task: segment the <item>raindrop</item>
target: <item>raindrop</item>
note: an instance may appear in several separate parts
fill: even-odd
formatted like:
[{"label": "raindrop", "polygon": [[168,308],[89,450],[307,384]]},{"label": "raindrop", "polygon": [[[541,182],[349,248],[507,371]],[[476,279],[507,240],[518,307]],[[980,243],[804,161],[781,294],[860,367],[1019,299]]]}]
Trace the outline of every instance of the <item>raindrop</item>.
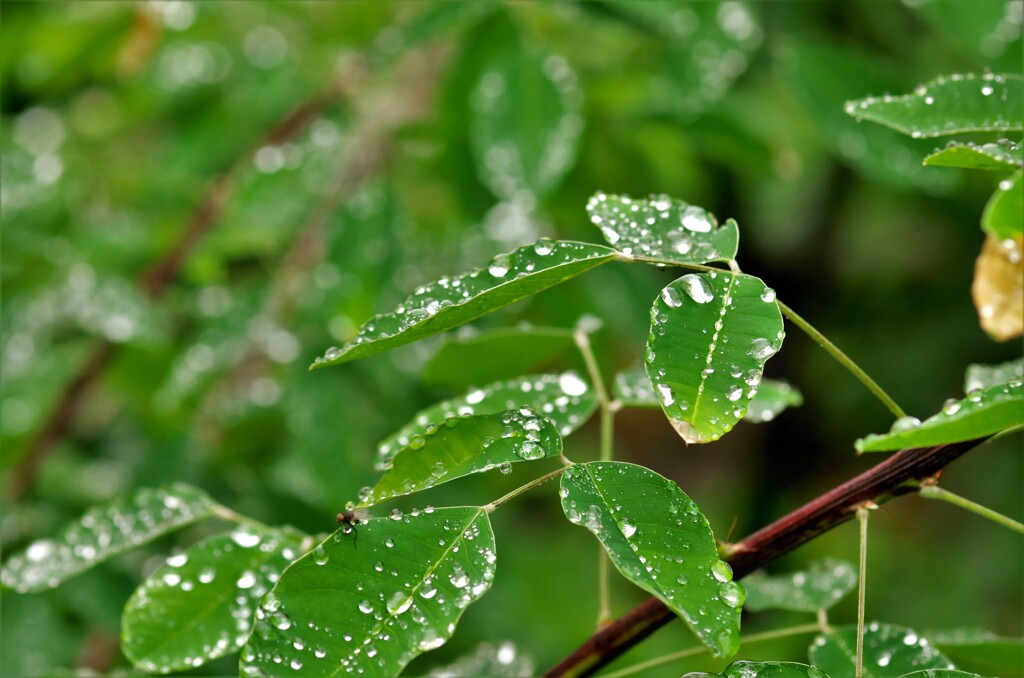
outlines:
[{"label": "raindrop", "polygon": [[733,572],[731,566],[727,563],[723,561],[716,561],[711,567],[711,572],[715,579],[721,582],[730,582],[733,577]]},{"label": "raindrop", "polygon": [[893,433],[900,433],[915,429],[921,425],[921,421],[917,418],[912,416],[905,416],[897,419],[892,425],[890,432]]},{"label": "raindrop", "polygon": [[680,307],[683,302],[682,296],[678,290],[675,287],[669,286],[662,289],[661,296],[665,304],[671,307]]},{"label": "raindrop", "polygon": [[358,604],[358,608],[362,613],[367,614],[372,613],[374,608],[372,604],[368,600],[364,600]]},{"label": "raindrop", "polygon": [[691,231],[702,233],[710,232],[713,227],[710,215],[703,209],[699,207],[691,205],[686,208],[680,216],[680,220],[683,227]]},{"label": "raindrop", "polygon": [[631,537],[635,534],[637,529],[635,525],[624,519],[620,525],[621,530],[623,534],[627,539]]},{"label": "raindrop", "polygon": [[559,376],[559,388],[567,395],[574,397],[582,395],[587,392],[588,386],[579,376],[572,372],[566,372]]},{"label": "raindrop", "polygon": [[766,287],[761,294],[760,297],[763,302],[770,303],[776,301],[776,293],[772,288]]},{"label": "raindrop", "polygon": [[488,271],[492,276],[500,278],[505,276],[508,272],[510,267],[509,258],[507,254],[500,254],[493,258],[488,268]]},{"label": "raindrop", "polygon": [[740,584],[730,581],[722,584],[719,589],[719,596],[724,603],[730,607],[735,608],[742,606],[747,594]]},{"label": "raindrop", "polygon": [[712,301],[714,296],[711,286],[703,276],[696,274],[687,274],[679,280],[688,296],[696,302],[702,304]]}]

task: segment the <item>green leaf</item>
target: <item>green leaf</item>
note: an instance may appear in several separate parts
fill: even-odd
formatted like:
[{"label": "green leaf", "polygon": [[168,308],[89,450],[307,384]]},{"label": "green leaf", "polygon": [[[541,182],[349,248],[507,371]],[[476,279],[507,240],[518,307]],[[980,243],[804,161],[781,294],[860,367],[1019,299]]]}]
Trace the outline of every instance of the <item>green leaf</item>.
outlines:
[{"label": "green leaf", "polygon": [[263,599],[250,640],[242,651],[241,672],[242,676],[339,676],[344,675],[395,676],[417,655],[445,644],[466,607],[488,591],[495,572],[495,545],[487,512],[475,506],[410,512],[398,519],[378,518],[358,525],[355,536],[339,530],[285,571],[272,592]]},{"label": "green leaf", "polygon": [[800,407],[803,403],[803,397],[799,390],[782,380],[762,379],[753,398],[749,404],[744,419],[754,423],[760,423],[772,421],[776,416],[789,407]]},{"label": "green leaf", "polygon": [[1014,74],[969,74],[944,76],[917,87],[911,95],[871,97],[845,103],[845,110],[849,115],[879,123],[916,138],[931,137],[970,132],[1005,131],[1024,130],[1024,119],[1018,113],[1024,105],[1024,77]]},{"label": "green leaf", "polygon": [[369,506],[391,498],[416,492],[474,473],[487,471],[497,467],[508,468],[512,462],[536,460],[558,455],[562,450],[562,442],[554,424],[527,407],[495,414],[469,415],[450,418],[439,425],[429,426],[423,435],[416,434],[390,459],[386,473],[368,493],[361,493],[359,506]]},{"label": "green leaf", "polygon": [[1024,423],[1024,388],[1020,379],[970,393],[965,399],[948,401],[941,412],[922,422],[910,417],[901,418],[895,422],[890,433],[869,435],[856,441],[855,445],[858,452],[875,452],[944,444],[984,437]]},{"label": "green leaf", "polygon": [[613,397],[624,406],[628,407],[659,408],[660,404],[645,369],[641,366],[622,371],[616,374],[613,383]]},{"label": "green leaf", "polygon": [[971,673],[954,669],[927,669],[904,674],[899,678],[982,678],[977,674]]},{"label": "green leaf", "polygon": [[518,327],[468,333],[460,332],[445,342],[426,363],[421,376],[425,382],[456,388],[485,384],[531,372],[544,365],[574,346],[572,329],[522,325]]},{"label": "green leaf", "polygon": [[829,558],[810,564],[807,570],[779,576],[770,576],[761,571],[753,573],[743,579],[747,593],[746,608],[751,611],[759,611],[769,609],[781,609],[810,612],[831,608],[857,586],[857,571],[855,566],[847,562]]},{"label": "green leaf", "polygon": [[428,431],[441,427],[450,419],[472,415],[493,414],[524,407],[534,410],[555,424],[560,435],[567,436],[588,420],[597,407],[597,400],[592,388],[576,372],[568,371],[561,374],[533,375],[496,383],[472,390],[461,396],[438,403],[421,411],[404,427],[381,442],[378,447],[377,470],[387,470],[391,460],[402,449],[408,447],[417,436],[425,436]]},{"label": "green leaf", "polygon": [[967,369],[965,375],[964,391],[968,394],[993,386],[1007,383],[1011,381],[1024,379],[1024,357],[996,365],[971,364]]},{"label": "green leaf", "polygon": [[[912,672],[930,669],[951,669],[955,668],[950,660],[926,640],[910,629],[893,625],[871,622],[865,629],[863,641],[863,678],[894,678]],[[832,632],[820,635],[815,639],[810,648],[810,661],[831,676],[854,676],[856,662],[857,630],[855,625],[834,628]]]},{"label": "green leaf", "polygon": [[488,267],[450,278],[446,277],[420,287],[392,312],[377,315],[360,328],[354,340],[340,348],[332,347],[313,363],[311,369],[347,362],[416,341],[448,330],[556,285],[613,259],[616,251],[602,246],[576,242],[542,240],[495,257]]},{"label": "green leaf", "polygon": [[924,159],[923,165],[999,171],[1018,169],[1024,167],[1024,146],[1003,139],[1000,143],[989,143],[980,145],[969,142],[952,142],[945,148],[936,151]]},{"label": "green leaf", "polygon": [[744,417],[760,383],[765,361],[780,349],[784,335],[782,318],[772,290],[756,277],[725,272],[686,274],[663,289],[651,310],[651,328],[647,346],[646,369],[665,412],[681,437],[688,443],[703,443],[716,440]]},{"label": "green leaf", "polygon": [[683,678],[822,678],[829,678],[827,674],[815,666],[792,662],[785,662],[767,661],[763,662],[753,661],[738,661],[731,663],[721,674],[713,674],[698,672],[686,673]]},{"label": "green leaf", "polygon": [[189,524],[211,517],[217,505],[205,492],[188,485],[176,483],[156,489],[143,488],[105,505],[91,508],[79,519],[65,526],[56,537],[37,541],[7,560],[2,571],[2,584],[21,593],[39,591],[55,587],[67,579],[109,559],[133,549]]},{"label": "green leaf", "polygon": [[973,629],[955,629],[940,631],[925,631],[921,633],[936,647],[954,661],[958,667],[988,676],[1024,675],[1024,639],[999,637],[989,631]]},{"label": "green leaf", "polygon": [[256,607],[286,567],[300,555],[302,536],[275,530],[271,532],[243,527],[229,534],[217,536],[196,544],[183,553],[172,557],[135,590],[124,609],[122,627],[122,650],[136,667],[150,673],[165,673],[191,669],[216,658],[236,652],[245,644],[251,629]]},{"label": "green leaf", "polygon": [[982,216],[982,226],[984,231],[1000,238],[1013,238],[1024,232],[1024,172],[1018,170],[1010,177],[1001,181],[986,206]]},{"label": "green leaf", "polygon": [[673,482],[641,466],[618,462],[590,462],[571,466],[562,475],[561,486],[562,508],[569,520],[590,530],[600,540],[615,567],[629,580],[658,598],[683,619],[701,641],[718,656],[731,656],[739,647],[740,613],[745,596],[743,587],[732,581],[732,568],[719,559],[715,540],[707,520],[693,501]]},{"label": "green leaf", "polygon": [[730,219],[720,228],[714,215],[700,207],[664,195],[652,196],[646,199],[636,199],[623,195],[610,195],[600,192],[590,198],[587,207],[591,222],[600,229],[606,241],[617,249],[628,255],[659,258],[684,263],[700,264],[715,261],[727,261],[735,258],[738,250],[739,235],[737,223]]},{"label": "green leaf", "polygon": [[433,668],[427,678],[445,678],[485,676],[489,678],[520,678],[534,675],[534,664],[530,657],[524,654],[511,642],[505,640],[496,647],[489,643],[480,644],[474,652],[442,667]]}]

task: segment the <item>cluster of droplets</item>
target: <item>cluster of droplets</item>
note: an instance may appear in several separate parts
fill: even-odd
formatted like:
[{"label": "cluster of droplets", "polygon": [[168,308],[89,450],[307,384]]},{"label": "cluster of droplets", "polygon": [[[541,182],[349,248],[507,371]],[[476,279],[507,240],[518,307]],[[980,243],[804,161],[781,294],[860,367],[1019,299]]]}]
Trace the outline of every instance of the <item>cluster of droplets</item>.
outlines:
[{"label": "cluster of droplets", "polygon": [[964,389],[966,394],[970,394],[991,386],[1024,379],[1024,359],[1017,360],[992,366],[976,364],[970,365],[966,372]]},{"label": "cluster of droplets", "polygon": [[[953,669],[955,665],[926,639],[910,629],[893,625],[871,622],[866,626],[863,639],[865,674],[872,665],[883,669],[891,665],[902,667],[908,672],[935,669]],[[834,635],[822,635],[817,637],[811,646],[811,658],[813,662],[817,653],[830,644],[853,645],[856,632],[854,628]],[[843,647],[844,653],[849,651]]]},{"label": "cluster of droplets", "polygon": [[432,670],[426,677],[431,678],[457,678],[473,676],[534,676],[534,664],[528,656],[519,652],[515,644],[509,641],[504,641],[495,646],[489,643],[482,643],[471,653],[446,666]]},{"label": "cluster of droplets", "polygon": [[[354,339],[343,347],[332,346],[314,361],[314,366],[336,362],[363,344],[391,339],[417,328],[447,309],[462,307],[463,316],[470,312],[465,307],[477,303],[483,304],[482,297],[505,284],[520,281],[524,284],[522,297],[529,296],[560,281],[550,278],[540,285],[526,285],[526,279],[564,266],[583,262],[608,259],[608,251],[604,248],[577,242],[543,240],[494,257],[487,267],[457,276],[447,276],[417,288],[406,300],[392,311],[374,316],[359,329]],[[506,305],[521,297],[504,298],[500,305]],[[480,315],[497,307],[481,305]],[[475,316],[459,318],[463,322]],[[453,322],[442,329],[459,323]]]},{"label": "cluster of droplets", "polygon": [[744,581],[749,592],[756,591],[760,599],[784,605],[788,609],[798,609],[810,612],[830,608],[857,586],[857,572],[855,567],[849,563],[830,558],[825,558],[814,563],[805,571],[800,571],[778,576],[769,576],[760,571],[746,577]]},{"label": "cluster of droplets", "polygon": [[599,228],[609,243],[626,254],[660,258],[689,263],[699,263],[731,259],[735,257],[739,231],[731,220],[720,229],[714,215],[701,208],[664,195],[653,195],[646,199],[636,199],[599,192],[588,200],[587,209],[592,223]]},{"label": "cluster of droplets", "polygon": [[617,399],[622,402],[646,406],[657,406],[659,401],[649,377],[643,367],[639,367],[619,372],[615,377],[613,387]]},{"label": "cluster of droplets", "polygon": [[207,495],[191,487],[176,484],[162,489],[142,488],[129,497],[111,504],[90,509],[77,521],[69,525],[56,538],[34,541],[26,550],[7,559],[1,574],[3,584],[19,592],[27,592],[57,586],[65,579],[102,561],[147,542],[160,535],[210,515],[214,505]]},{"label": "cluster of droplets", "polygon": [[[242,675],[303,675],[303,671],[381,674],[397,674],[417,654],[442,646],[451,635],[463,610],[487,591],[494,576],[496,559],[493,537],[484,512],[470,509],[415,510],[364,524],[357,556],[349,539],[335,535],[289,571],[289,578],[261,603],[251,641],[242,651]],[[310,590],[338,612],[327,617],[303,606]],[[332,578],[332,588],[324,591],[319,567],[344,567],[345,577]],[[433,546],[425,534],[439,536]]]}]

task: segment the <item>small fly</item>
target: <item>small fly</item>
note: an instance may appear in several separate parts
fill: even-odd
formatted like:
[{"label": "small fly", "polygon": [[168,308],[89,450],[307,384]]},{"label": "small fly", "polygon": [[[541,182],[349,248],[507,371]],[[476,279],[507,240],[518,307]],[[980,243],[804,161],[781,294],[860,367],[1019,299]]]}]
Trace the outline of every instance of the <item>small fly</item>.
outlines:
[{"label": "small fly", "polygon": [[358,537],[356,525],[364,523],[368,520],[368,512],[364,509],[347,509],[337,514],[336,519],[337,523],[340,527],[343,534],[354,534],[353,543],[355,548]]}]

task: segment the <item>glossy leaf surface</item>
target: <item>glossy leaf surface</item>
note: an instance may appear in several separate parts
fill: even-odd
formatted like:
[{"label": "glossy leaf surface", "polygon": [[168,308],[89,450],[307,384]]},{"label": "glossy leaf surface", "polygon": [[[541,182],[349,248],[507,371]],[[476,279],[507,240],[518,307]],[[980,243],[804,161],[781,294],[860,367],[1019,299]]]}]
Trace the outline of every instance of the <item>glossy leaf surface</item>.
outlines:
[{"label": "glossy leaf surface", "polygon": [[760,423],[769,422],[786,409],[792,407],[800,407],[803,403],[803,397],[799,390],[783,380],[762,379],[757,388],[757,392],[749,404],[744,419],[754,423]]},{"label": "glossy leaf surface", "polygon": [[455,417],[410,438],[409,442],[390,459],[386,472],[368,494],[360,496],[360,506],[369,506],[387,499],[423,490],[470,474],[507,466],[514,462],[536,460],[559,455],[562,450],[562,441],[553,423],[528,408],[521,408],[500,413]]},{"label": "glossy leaf surface", "polygon": [[1024,379],[1024,357],[996,365],[971,364],[967,369],[965,374],[964,391],[969,394],[973,392],[1012,381]]},{"label": "glossy leaf surface", "polygon": [[416,341],[453,328],[551,287],[611,260],[615,255],[615,251],[602,246],[576,242],[543,240],[494,257],[487,267],[454,277],[447,277],[420,287],[393,311],[375,316],[358,330],[356,337],[342,348],[331,348],[310,367],[315,368],[347,362]]},{"label": "glossy leaf surface", "polygon": [[893,430],[887,434],[870,435],[856,441],[856,449],[861,452],[887,451],[911,447],[921,447],[969,440],[990,435],[1011,427],[1024,423],[1024,387],[1020,379],[1011,382],[994,386],[974,392],[960,400],[950,400],[940,413],[919,423],[913,418],[899,419],[893,426]]},{"label": "glossy leaf surface", "polygon": [[1024,148],[1018,144],[1002,143],[975,144],[968,142],[950,144],[945,148],[936,151],[924,159],[923,164],[929,166],[952,167],[998,171],[1010,171],[1024,167]]},{"label": "glossy leaf surface", "polygon": [[1001,181],[997,189],[993,194],[986,206],[982,216],[982,227],[988,233],[1000,238],[1012,238],[1020,236],[1024,231],[1024,172],[1018,170],[1010,177]]},{"label": "glossy leaf surface", "polygon": [[160,488],[142,488],[109,504],[92,508],[79,519],[67,525],[55,537],[34,542],[25,551],[15,554],[3,564],[2,584],[21,593],[39,591],[58,586],[63,581],[96,565],[184,526],[212,516],[216,505],[205,492],[193,487],[177,483]]},{"label": "glossy leaf surface", "polygon": [[698,672],[685,673],[684,678],[829,678],[827,674],[817,667],[794,662],[758,661],[737,661],[730,664],[721,674],[713,674]]},{"label": "glossy leaf surface", "polygon": [[1020,111],[1024,105],[1024,77],[1014,74],[959,74],[939,78],[917,87],[913,93],[901,96],[873,97],[847,102],[845,109],[848,114],[885,125],[914,137],[930,137],[969,132],[1024,130],[1024,120],[1014,111]]},{"label": "glossy leaf surface", "polygon": [[746,604],[747,610],[756,611],[771,609],[783,609],[810,612],[831,608],[857,587],[857,568],[848,562],[826,558],[810,565],[807,570],[784,575],[771,576],[759,571],[745,577],[743,582],[748,594]]},{"label": "glossy leaf surface", "polygon": [[726,261],[735,258],[738,250],[739,234],[736,222],[730,219],[720,227],[715,216],[702,208],[664,195],[654,196],[644,199],[636,199],[623,195],[608,195],[600,191],[588,200],[587,209],[591,222],[598,227],[608,244],[627,254],[665,259],[685,263],[701,264],[716,261]]},{"label": "glossy leaf surface", "polygon": [[629,580],[658,598],[683,619],[700,640],[718,656],[731,656],[739,647],[740,610],[746,596],[743,587],[732,580],[732,568],[719,559],[715,540],[707,520],[693,501],[673,482],[641,466],[618,462],[590,462],[569,467],[561,478],[561,506],[569,520],[590,530],[601,542],[615,567]]},{"label": "glossy leaf surface", "polygon": [[250,640],[242,651],[241,672],[242,676],[338,676],[354,674],[369,676],[396,676],[415,656],[443,645],[452,634],[465,608],[488,591],[495,572],[495,547],[488,515],[476,506],[410,512],[397,519],[378,518],[359,525],[357,536],[339,530],[287,570],[261,604]]},{"label": "glossy leaf surface", "polygon": [[[912,672],[931,669],[951,669],[955,668],[950,660],[925,639],[909,628],[873,622],[866,626],[863,641],[863,677],[868,678],[895,678]],[[857,636],[857,629],[854,625],[835,628],[832,632],[818,636],[812,644],[810,650],[810,661],[831,676],[855,676]]]},{"label": "glossy leaf surface", "polygon": [[782,318],[772,290],[756,277],[724,272],[686,274],[664,288],[651,309],[651,328],[647,346],[646,369],[663,409],[680,436],[688,443],[704,443],[716,440],[744,417],[761,381],[765,361],[780,349],[784,335]]},{"label": "glossy leaf surface", "polygon": [[922,632],[936,647],[953,661],[960,669],[974,671],[982,675],[989,676],[1024,675],[1024,639],[1000,637],[988,631],[976,629],[953,629],[941,631],[927,630]]},{"label": "glossy leaf surface", "polygon": [[272,588],[283,570],[300,555],[301,536],[291,533],[240,528],[231,533],[208,539],[171,558],[135,590],[124,609],[122,625],[122,650],[136,667],[150,673],[164,673],[189,670],[212,659],[236,652],[244,645],[250,633],[256,609],[264,595]]},{"label": "glossy leaf surface", "polygon": [[417,436],[423,437],[430,430],[441,427],[450,419],[472,415],[493,414],[524,407],[530,408],[554,423],[560,436],[566,436],[587,421],[598,405],[592,388],[574,371],[558,374],[525,376],[473,389],[461,396],[438,403],[418,413],[411,422],[379,444],[377,470],[386,470],[391,459],[402,449],[411,445]]},{"label": "glossy leaf surface", "polygon": [[461,389],[471,385],[481,385],[530,373],[574,347],[573,332],[570,328],[522,326],[467,333],[460,332],[446,341],[428,361],[423,368],[422,377],[425,382]]},{"label": "glossy leaf surface", "polygon": [[477,647],[475,651],[445,666],[436,668],[427,674],[428,678],[453,678],[485,676],[489,678],[522,678],[535,675],[534,662],[509,640],[496,645],[484,643]]}]

